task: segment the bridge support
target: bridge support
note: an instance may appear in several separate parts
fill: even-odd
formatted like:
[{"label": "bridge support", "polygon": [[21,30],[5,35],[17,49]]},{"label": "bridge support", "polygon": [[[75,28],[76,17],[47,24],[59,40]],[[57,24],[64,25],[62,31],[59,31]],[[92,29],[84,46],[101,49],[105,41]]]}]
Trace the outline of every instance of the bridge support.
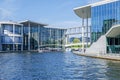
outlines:
[{"label": "bridge support", "polygon": [[85,46],[83,45],[85,45],[84,42],[84,18],[82,18],[82,50],[84,51]]},{"label": "bridge support", "polygon": [[[90,34],[90,32],[89,31],[88,28],[89,27],[88,24],[89,24],[88,17],[85,18],[82,18],[82,48],[83,50],[88,47],[89,44],[88,44],[88,38],[89,38],[88,32]],[[85,38],[86,38],[86,42],[85,42]],[[85,20],[86,20],[86,21]],[[85,44],[86,43],[86,44]]]}]

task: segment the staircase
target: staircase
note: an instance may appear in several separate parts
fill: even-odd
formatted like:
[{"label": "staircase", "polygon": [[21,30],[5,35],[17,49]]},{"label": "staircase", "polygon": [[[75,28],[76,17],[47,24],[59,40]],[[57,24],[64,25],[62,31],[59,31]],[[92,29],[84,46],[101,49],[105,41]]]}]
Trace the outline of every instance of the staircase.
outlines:
[{"label": "staircase", "polygon": [[106,53],[106,39],[105,35],[102,35],[97,41],[93,43],[90,47],[86,49],[86,53]]}]

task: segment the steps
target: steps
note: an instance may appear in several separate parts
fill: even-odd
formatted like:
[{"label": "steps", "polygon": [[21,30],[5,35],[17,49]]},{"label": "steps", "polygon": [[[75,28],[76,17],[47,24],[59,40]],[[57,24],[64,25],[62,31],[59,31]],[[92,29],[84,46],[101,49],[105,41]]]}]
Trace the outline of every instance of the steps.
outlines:
[{"label": "steps", "polygon": [[93,43],[90,47],[86,49],[86,53],[106,53],[106,39],[105,35],[102,35],[97,41]]}]

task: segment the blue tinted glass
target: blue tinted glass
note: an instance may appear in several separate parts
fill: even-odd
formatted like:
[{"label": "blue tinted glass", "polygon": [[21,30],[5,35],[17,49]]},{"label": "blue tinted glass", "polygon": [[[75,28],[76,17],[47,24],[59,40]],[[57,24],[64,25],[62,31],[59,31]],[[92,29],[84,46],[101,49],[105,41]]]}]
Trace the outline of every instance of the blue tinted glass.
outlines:
[{"label": "blue tinted glass", "polygon": [[5,43],[7,44],[10,43],[8,44],[13,43],[13,37],[7,36],[2,36],[1,41],[1,43]]},{"label": "blue tinted glass", "polygon": [[92,21],[91,26],[92,24],[92,38],[95,38],[91,40],[93,40],[97,39],[101,36],[100,35],[104,34],[111,28],[113,24],[118,23],[116,22],[120,21],[120,1],[115,1],[117,2],[113,2],[105,4],[92,7],[91,13],[92,13],[91,19]]},{"label": "blue tinted glass", "polygon": [[15,43],[22,43],[22,37],[15,37],[14,39]]}]

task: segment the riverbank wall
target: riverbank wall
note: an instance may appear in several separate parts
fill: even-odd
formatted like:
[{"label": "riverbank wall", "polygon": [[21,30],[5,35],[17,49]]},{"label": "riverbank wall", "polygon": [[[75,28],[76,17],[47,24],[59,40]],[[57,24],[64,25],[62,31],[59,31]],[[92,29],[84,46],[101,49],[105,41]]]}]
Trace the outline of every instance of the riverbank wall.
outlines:
[{"label": "riverbank wall", "polygon": [[120,54],[111,54],[113,53],[109,54],[107,54],[103,53],[105,54],[101,53],[102,54],[98,53],[100,54],[96,53],[98,54],[92,53],[85,53],[77,51],[73,51],[73,53],[79,55],[80,56],[84,56],[89,57],[102,59],[111,60],[120,61]]}]

